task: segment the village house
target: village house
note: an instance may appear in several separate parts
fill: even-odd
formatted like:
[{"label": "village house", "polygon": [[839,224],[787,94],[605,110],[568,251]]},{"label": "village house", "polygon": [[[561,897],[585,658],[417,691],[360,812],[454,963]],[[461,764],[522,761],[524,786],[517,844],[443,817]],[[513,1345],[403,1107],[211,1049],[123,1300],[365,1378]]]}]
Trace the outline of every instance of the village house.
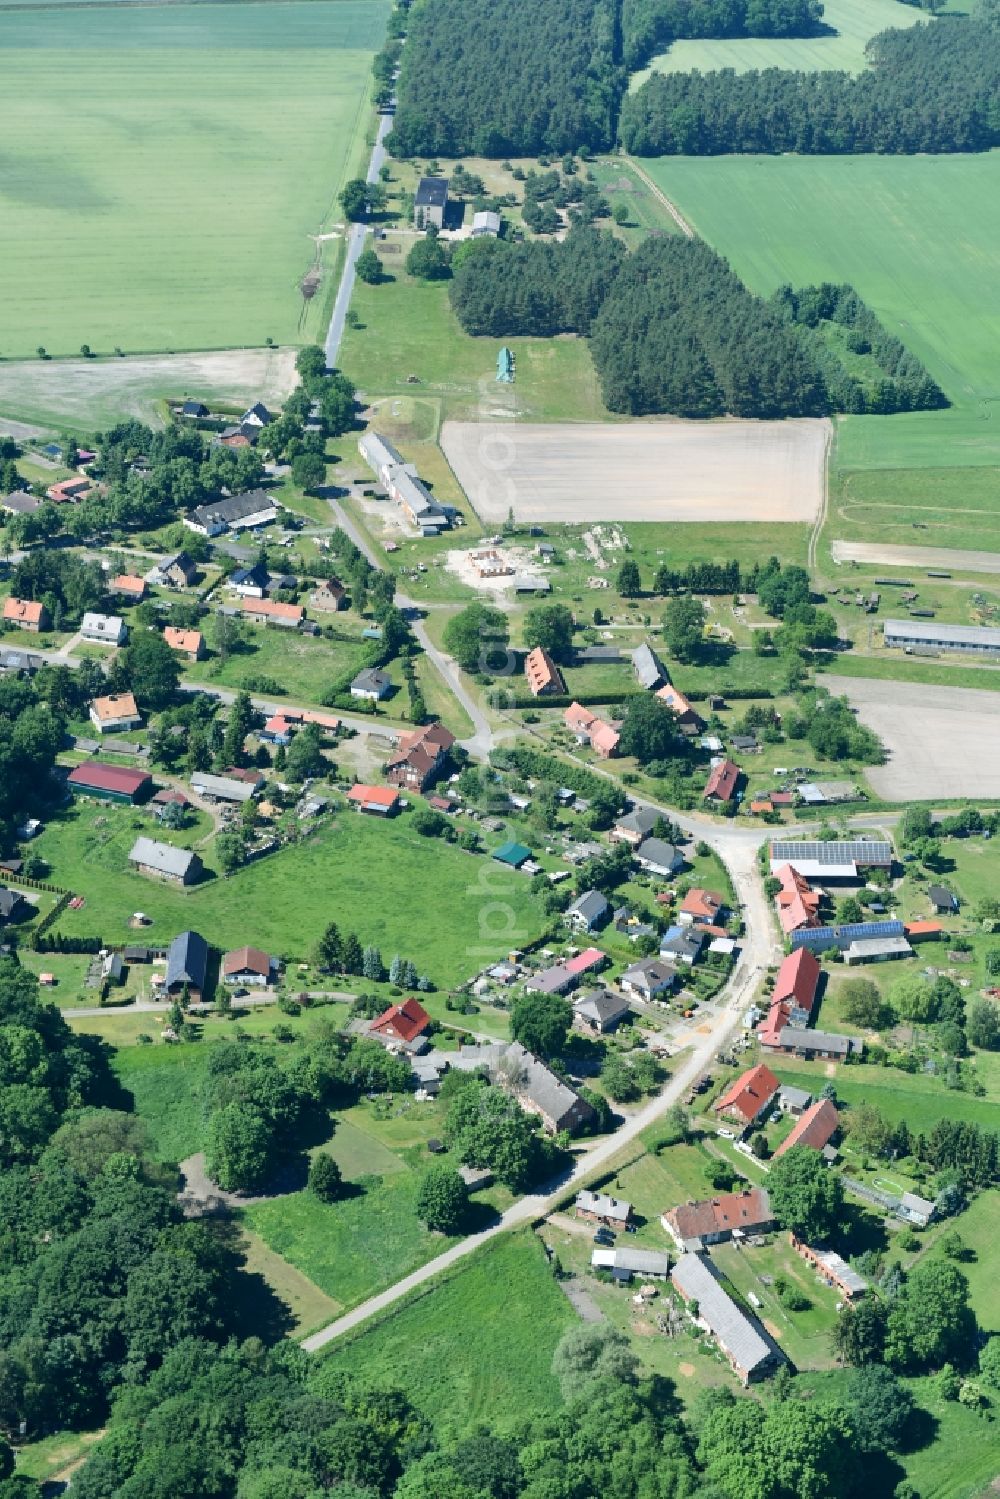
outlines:
[{"label": "village house", "polygon": [[196,661],[202,658],[205,652],[204,638],[201,632],[195,629],[185,629],[168,626],[163,631],[164,638],[169,647],[191,661]]},{"label": "village house", "polygon": [[359,812],[381,817],[390,817],[398,811],[400,803],[400,792],[392,787],[363,784],[359,783],[354,785],[347,794],[347,801],[355,806]]},{"label": "village house", "polygon": [[683,964],[689,968],[698,960],[707,937],[706,931],[702,928],[691,926],[672,925],[662,936],[660,942],[660,957],[673,964]]},{"label": "village house", "polygon": [[180,413],[183,417],[194,420],[207,418],[210,414],[209,408],[202,402],[195,400],[187,400],[182,405],[180,409]]},{"label": "village house", "polygon": [[625,970],[619,981],[619,986],[623,991],[647,1002],[671,991],[677,980],[676,967],[657,958],[648,957],[640,960]]},{"label": "village house", "polygon": [[111,616],[94,612],[87,612],[83,615],[81,627],[81,638],[90,643],[108,644],[114,646],[123,644],[127,636],[127,630],[123,619],[118,616]]},{"label": "village house", "polygon": [[669,878],[683,867],[683,858],[678,849],[672,844],[655,837],[647,837],[636,847],[634,857],[641,868],[648,872],[663,878]]},{"label": "village house", "polygon": [[686,1302],[695,1307],[694,1320],[711,1334],[744,1386],[766,1375],[782,1361],[783,1355],[757,1322],[742,1311],[723,1288],[715,1269],[707,1255],[691,1253],[682,1256],[672,1270],[671,1279],[676,1289]]},{"label": "village house", "polygon": [[661,1216],[661,1223],[682,1252],[697,1252],[711,1245],[756,1234],[766,1233],[775,1225],[767,1191],[758,1186],[696,1202],[689,1202],[670,1209]]},{"label": "village house", "polygon": [[208,947],[203,937],[195,931],[185,931],[174,939],[167,950],[164,989],[165,995],[178,999],[186,987],[191,1002],[200,1003],[205,993],[208,959]]},{"label": "village house", "polygon": [[200,858],[195,852],[141,836],[135,842],[129,854],[129,861],[140,874],[161,878],[182,885],[193,884],[202,876],[203,868]]},{"label": "village house", "polygon": [[617,820],[609,835],[610,842],[626,842],[635,847],[642,843],[650,834],[663,815],[652,808],[638,806]]},{"label": "village house", "polygon": [[130,603],[135,604],[140,603],[145,597],[147,584],[144,579],[138,575],[120,574],[113,579],[110,585],[110,591],[123,597]]},{"label": "village house", "polygon": [[240,608],[246,617],[254,622],[290,629],[299,629],[305,618],[305,611],[301,606],[267,598],[245,598],[240,601]]},{"label": "village house", "polygon": [[548,694],[564,694],[566,690],[564,681],[558,667],[548,652],[537,646],[526,655],[524,665],[525,676],[531,693],[535,697]]},{"label": "village house", "polygon": [[258,560],[251,566],[237,569],[229,576],[227,587],[241,598],[263,598],[267,595],[270,578],[269,570],[266,564]]},{"label": "village house", "polygon": [[414,199],[414,227],[422,231],[432,226],[443,229],[448,200],[448,183],[446,178],[438,176],[423,176],[419,180]]},{"label": "village house", "polygon": [[586,933],[594,931],[606,918],[609,911],[609,903],[600,891],[590,890],[581,894],[573,901],[564,914],[564,920],[575,930]]},{"label": "village house", "polygon": [[578,1193],[575,1203],[575,1215],[578,1219],[615,1228],[624,1228],[631,1220],[632,1209],[630,1202],[602,1193],[597,1193],[584,1189]]},{"label": "village house", "polygon": [[844,1061],[850,1055],[859,1055],[863,1052],[864,1044],[861,1038],[786,1025],[781,1030],[774,1045],[762,1041],[771,1050],[808,1059],[819,1058]]},{"label": "village house", "polygon": [[0,926],[16,921],[28,916],[35,909],[24,898],[20,893],[0,884]]},{"label": "village house", "polygon": [[726,757],[712,766],[702,799],[722,803],[730,803],[734,798],[742,772],[736,763]]},{"label": "village house", "polygon": [[288,746],[291,742],[293,725],[286,717],[280,714],[276,714],[269,718],[258,732],[259,738],[276,745]]},{"label": "village house", "polygon": [[376,668],[363,668],[353,680],[350,687],[350,696],[363,700],[378,702],[385,698],[392,689],[392,680],[388,673]]},{"label": "village house", "polygon": [[769,1048],[777,1047],[780,1043],[780,1035],[785,1026],[792,1024],[802,1026],[807,1024],[812,1011],[821,974],[819,962],[808,948],[798,948],[784,959],[777,974],[766,1018],[758,1028],[758,1036],[762,1045]]},{"label": "village house", "polygon": [[421,792],[442,771],[456,737],[440,722],[436,721],[402,736],[396,750],[385,766],[385,776],[391,784]]},{"label": "village house", "polygon": [[241,418],[241,425],[252,427],[262,430],[275,419],[263,402],[257,401],[251,405]]},{"label": "village house", "polygon": [[616,753],[620,738],[618,731],[577,702],[573,702],[564,712],[564,721],[580,745],[589,744],[600,758],[609,758]]},{"label": "village house", "polygon": [[682,925],[723,925],[727,912],[724,897],[716,892],[694,886],[686,892],[678,911],[678,922]]},{"label": "village house", "polygon": [[715,1112],[738,1121],[744,1127],[751,1125],[770,1105],[779,1089],[779,1081],[765,1064],[759,1064],[742,1073],[720,1097],[714,1105]]},{"label": "village house", "polygon": [[936,913],[948,915],[957,913],[959,909],[959,901],[956,895],[946,887],[939,884],[932,884],[927,889],[927,897]]},{"label": "village house", "polygon": [[93,699],[89,709],[89,718],[99,733],[126,732],[141,726],[142,722],[133,693],[123,692]]},{"label": "village house", "polygon": [[323,612],[337,612],[346,607],[347,599],[347,588],[338,578],[332,577],[322,581],[310,595],[310,604],[316,610]]},{"label": "village house", "polygon": [[547,994],[562,994],[575,987],[585,974],[598,971],[607,963],[607,956],[597,948],[590,947],[564,961],[551,966],[530,976],[525,983],[525,991]]},{"label": "village house", "polygon": [[811,1105],[797,1120],[792,1130],[774,1153],[775,1160],[796,1146],[805,1146],[822,1152],[839,1129],[839,1117],[837,1109],[831,1100],[821,1098]]},{"label": "village house", "polygon": [[158,584],[180,590],[192,585],[197,577],[197,565],[187,552],[181,551],[173,556],[162,560],[152,571],[152,580]]},{"label": "village house", "polygon": [[221,965],[221,978],[226,985],[258,988],[266,987],[278,978],[278,960],[259,949],[249,946],[244,946],[224,954]]},{"label": "village house", "polygon": [[366,1034],[386,1045],[412,1051],[422,1050],[427,1044],[426,1033],[432,1019],[419,1002],[412,996],[400,1003],[391,1005],[371,1021]]},{"label": "village house", "polygon": [[585,1031],[595,1035],[604,1035],[613,1031],[621,1021],[630,1016],[632,1012],[627,1000],[604,989],[597,989],[581,995],[573,1004],[574,1021]]},{"label": "village house", "polygon": [[821,892],[814,890],[806,879],[790,864],[784,864],[777,870],[775,876],[782,885],[776,896],[777,911],[781,927],[786,936],[805,928],[817,927],[821,924],[818,913],[822,898]]},{"label": "village house", "polygon": [[669,682],[656,691],[656,697],[676,715],[678,725],[684,733],[690,735],[700,732],[704,727],[704,721],[694,709],[684,694]]},{"label": "village house", "polygon": [[10,514],[33,514],[41,507],[42,501],[25,490],[18,490],[10,493],[0,500],[0,509]]},{"label": "village house", "polygon": [[0,675],[12,675],[29,679],[46,664],[46,658],[41,654],[9,648],[0,648]]},{"label": "village house", "polygon": [[501,225],[501,215],[493,210],[480,210],[473,213],[472,238],[490,237],[495,238],[500,235]]},{"label": "village house", "polygon": [[19,629],[32,633],[37,633],[50,629],[50,618],[45,607],[40,601],[24,600],[10,595],[4,602],[2,619],[5,623],[16,625]]},{"label": "village house", "polygon": [[52,502],[57,504],[73,502],[78,502],[89,494],[93,486],[88,478],[81,476],[76,476],[59,481],[48,487],[46,491],[47,498]]},{"label": "village house", "polygon": [[791,1233],[790,1241],[794,1250],[815,1269],[822,1278],[837,1289],[848,1302],[864,1294],[869,1288],[869,1282],[856,1271],[835,1251],[811,1247]]},{"label": "village house", "polygon": [[[564,1082],[541,1061],[516,1041],[501,1047],[502,1055],[496,1068],[496,1080],[512,1092],[526,1111],[537,1114],[548,1132],[554,1134],[566,1130],[571,1133],[595,1119],[594,1109],[570,1085]],[[460,1047],[459,1058],[468,1052],[476,1053],[477,1048]]]},{"label": "village house", "polygon": [[134,805],[147,798],[153,784],[152,777],[149,772],[123,767],[100,764],[94,761],[86,761],[72,769],[67,778],[67,784],[74,793],[93,797],[97,799]]}]

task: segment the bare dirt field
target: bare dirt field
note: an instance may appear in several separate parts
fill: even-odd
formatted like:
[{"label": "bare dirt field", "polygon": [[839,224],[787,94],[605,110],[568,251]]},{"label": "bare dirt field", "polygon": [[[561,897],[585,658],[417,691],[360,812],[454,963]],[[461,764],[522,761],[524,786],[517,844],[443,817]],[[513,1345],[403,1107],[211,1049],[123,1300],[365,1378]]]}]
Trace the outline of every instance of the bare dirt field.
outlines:
[{"label": "bare dirt field", "polygon": [[57,427],[64,423],[84,429],[102,426],[119,417],[135,416],[158,425],[157,402],[167,398],[195,397],[205,400],[214,398],[237,405],[259,399],[279,405],[296,384],[294,348],[273,348],[99,359],[17,361],[0,363],[0,413],[32,422],[50,420]]},{"label": "bare dirt field", "polygon": [[889,545],[843,541],[832,541],[831,554],[836,563],[853,562],[874,564],[878,566],[952,569],[956,571],[1000,574],[1000,554],[992,552],[904,545]]},{"label": "bare dirt field", "polygon": [[866,772],[876,793],[890,802],[917,799],[1000,796],[1000,695],[991,691],[825,675],[817,680],[835,694],[846,696],[858,712],[859,719],[878,734],[888,749],[887,764]]},{"label": "bare dirt field", "polygon": [[445,422],[440,442],[454,472],[477,513],[486,522],[504,521],[511,507],[520,521],[583,522],[602,520],[661,522],[810,522],[817,516],[824,491],[829,424],[820,419],[782,421],[582,423],[551,425]]}]

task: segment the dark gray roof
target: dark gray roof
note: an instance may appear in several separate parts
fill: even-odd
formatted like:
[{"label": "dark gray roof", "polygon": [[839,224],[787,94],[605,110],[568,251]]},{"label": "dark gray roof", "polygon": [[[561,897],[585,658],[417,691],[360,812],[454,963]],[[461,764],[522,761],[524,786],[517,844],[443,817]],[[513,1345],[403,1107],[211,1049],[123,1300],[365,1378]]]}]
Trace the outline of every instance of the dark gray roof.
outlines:
[{"label": "dark gray roof", "polygon": [[927,894],[934,905],[946,909],[958,909],[958,901],[955,894],[942,885],[934,884],[928,887]]},{"label": "dark gray roof", "polygon": [[647,807],[636,807],[632,811],[618,819],[616,823],[617,828],[624,831],[638,833],[644,836],[650,832],[662,815],[654,809]]},{"label": "dark gray roof", "polygon": [[595,1020],[600,1024],[604,1025],[629,1013],[630,1005],[626,999],[613,994],[606,990],[600,989],[584,994],[574,1002],[574,1010],[579,1014]]},{"label": "dark gray roof", "polygon": [[180,848],[142,836],[135,841],[129,856],[130,861],[153,869],[161,873],[181,878],[199,858],[193,851]]},{"label": "dark gray roof", "polygon": [[11,890],[4,886],[0,886],[0,920],[8,920],[17,911],[23,900],[19,892]]},{"label": "dark gray roof", "polygon": [[12,513],[19,514],[31,514],[38,510],[42,503],[38,498],[23,490],[12,492],[5,497],[0,507]]},{"label": "dark gray roof", "polygon": [[636,850],[636,857],[640,860],[644,860],[671,869],[679,861],[680,856],[675,846],[660,839],[652,837],[646,837]]},{"label": "dark gray roof", "polygon": [[617,662],[622,660],[620,647],[611,645],[589,645],[576,650],[575,659],[577,663],[584,663]]},{"label": "dark gray roof", "polygon": [[648,643],[644,643],[632,652],[632,661],[635,672],[641,686],[648,689],[655,688],[667,679],[667,671],[656,653]]},{"label": "dark gray roof", "polygon": [[32,673],[40,669],[45,663],[45,658],[34,653],[12,649],[0,649],[0,671],[8,671]]},{"label": "dark gray roof", "polygon": [[791,1047],[798,1050],[830,1052],[839,1055],[846,1056],[853,1051],[861,1049],[862,1043],[854,1038],[843,1034],[829,1033],[798,1027],[784,1026],[780,1032],[779,1041],[782,1047]]},{"label": "dark gray roof", "polygon": [[559,1128],[572,1111],[593,1112],[572,1087],[562,1081],[542,1062],[517,1042],[512,1042],[506,1051],[501,1064],[501,1071],[507,1072],[515,1091],[536,1107]]},{"label": "dark gray roof", "polygon": [[416,207],[443,207],[447,204],[448,192],[448,182],[444,177],[426,176],[420,179],[414,200]]},{"label": "dark gray roof", "polygon": [[591,890],[583,893],[576,898],[567,909],[567,914],[572,913],[577,914],[590,923],[600,920],[608,910],[608,902],[602,893],[596,890]]},{"label": "dark gray roof", "polygon": [[211,502],[194,510],[191,518],[201,525],[209,525],[220,523],[230,526],[237,524],[242,520],[270,509],[276,509],[273,497],[260,488],[240,494]]},{"label": "dark gray roof", "polygon": [[199,991],[204,989],[208,958],[208,948],[204,938],[194,931],[186,931],[176,937],[167,949],[166,970],[166,985],[168,989],[185,983]]},{"label": "dark gray roof", "polygon": [[376,691],[391,684],[391,678],[388,673],[375,668],[363,668],[352,681],[351,686],[360,690]]}]

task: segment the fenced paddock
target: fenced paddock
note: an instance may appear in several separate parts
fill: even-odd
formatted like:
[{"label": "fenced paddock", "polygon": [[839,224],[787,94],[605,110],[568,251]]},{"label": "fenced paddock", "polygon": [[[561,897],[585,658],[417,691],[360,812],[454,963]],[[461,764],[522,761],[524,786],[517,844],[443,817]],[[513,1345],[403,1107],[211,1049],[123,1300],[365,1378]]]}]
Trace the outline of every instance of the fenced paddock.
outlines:
[{"label": "fenced paddock", "polygon": [[812,522],[818,513],[824,490],[830,424],[819,418],[781,421],[650,421],[619,423],[524,424],[446,422],[442,430],[442,447],[460,483],[479,516],[488,524],[503,521],[512,509],[517,521],[574,523],[604,520],[659,522]]}]

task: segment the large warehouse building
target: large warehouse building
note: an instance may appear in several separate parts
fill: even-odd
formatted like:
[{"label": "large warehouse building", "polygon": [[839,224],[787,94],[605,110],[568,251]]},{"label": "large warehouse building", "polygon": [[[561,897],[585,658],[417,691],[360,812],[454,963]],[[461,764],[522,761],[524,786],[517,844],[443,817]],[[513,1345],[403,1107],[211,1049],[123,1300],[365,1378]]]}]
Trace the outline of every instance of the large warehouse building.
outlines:
[{"label": "large warehouse building", "polygon": [[940,650],[992,655],[1000,655],[1000,628],[954,625],[932,621],[886,619],[884,626],[884,641],[886,646],[905,649]]}]

